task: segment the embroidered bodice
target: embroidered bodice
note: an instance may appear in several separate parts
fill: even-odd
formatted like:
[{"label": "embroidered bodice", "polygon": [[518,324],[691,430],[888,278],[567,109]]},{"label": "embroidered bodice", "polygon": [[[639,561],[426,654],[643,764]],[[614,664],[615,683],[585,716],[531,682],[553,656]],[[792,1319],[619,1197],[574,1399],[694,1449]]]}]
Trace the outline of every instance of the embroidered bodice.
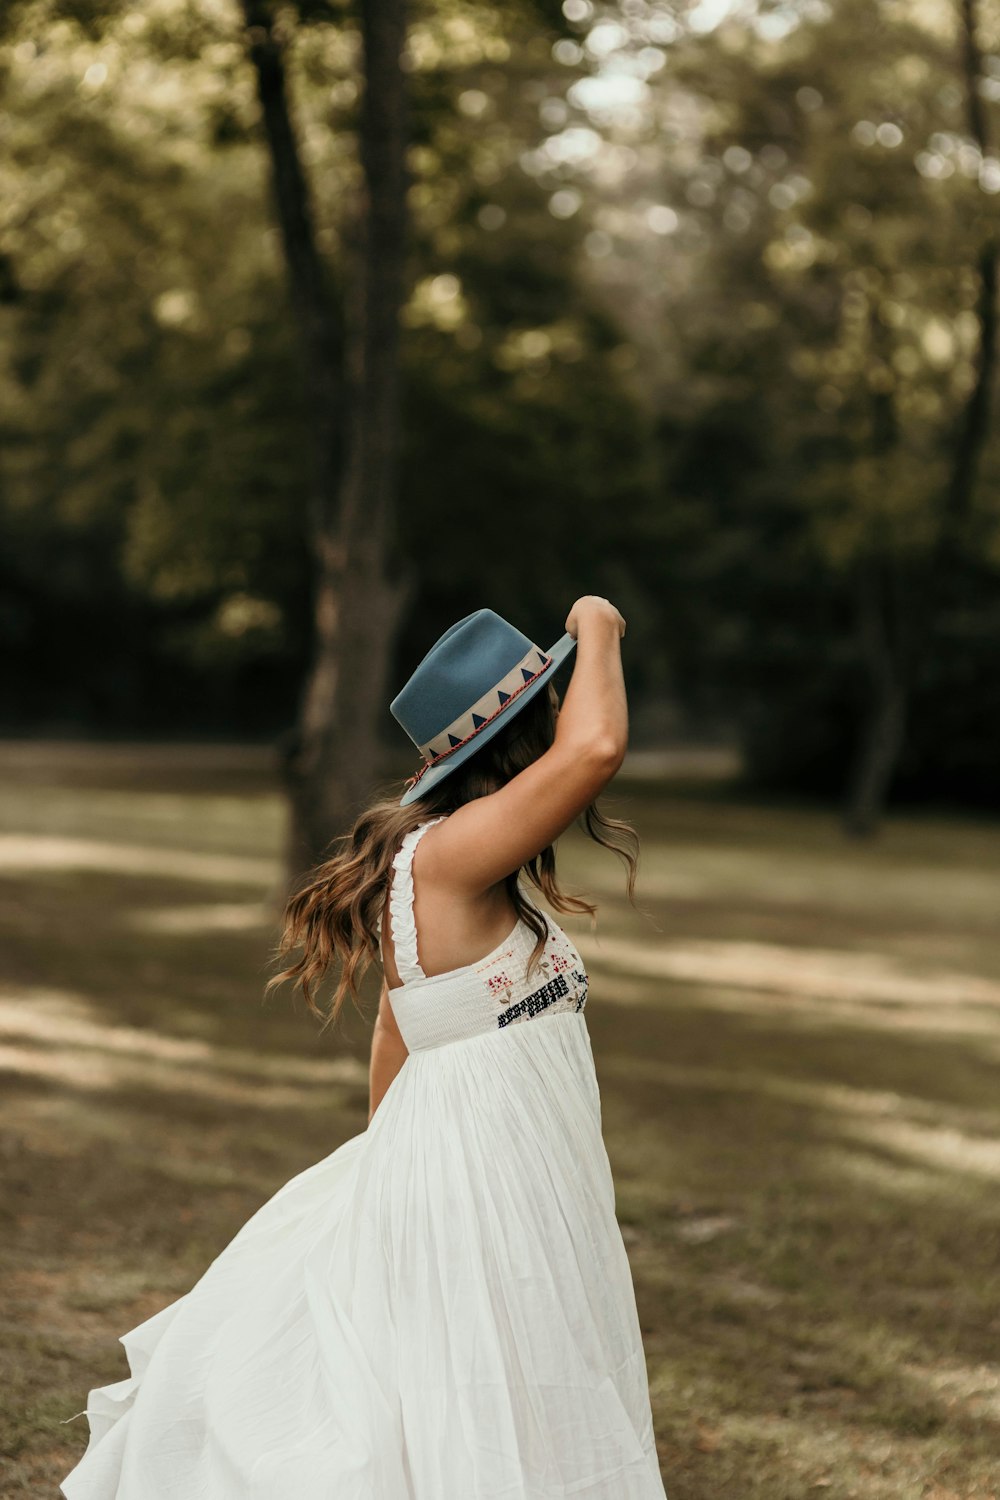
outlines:
[{"label": "embroidered bodice", "polygon": [[587,1000],[588,978],[580,954],[564,930],[533,903],[549,930],[541,955],[528,978],[525,967],[538,939],[522,917],[496,948],[477,961],[434,976],[426,976],[419,962],[413,906],[412,859],[419,838],[444,815],[427,820],[405,834],[393,860],[386,904],[390,914],[395,963],[402,984],[388,990],[393,1013],[409,1052],[434,1047],[557,1013],[582,1013]]}]

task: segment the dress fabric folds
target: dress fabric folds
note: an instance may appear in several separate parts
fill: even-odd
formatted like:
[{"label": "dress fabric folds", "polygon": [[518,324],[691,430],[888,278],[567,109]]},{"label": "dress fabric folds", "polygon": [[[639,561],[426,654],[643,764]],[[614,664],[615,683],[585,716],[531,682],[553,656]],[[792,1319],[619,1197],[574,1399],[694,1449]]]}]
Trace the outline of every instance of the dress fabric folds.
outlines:
[{"label": "dress fabric folds", "polygon": [[88,1395],[88,1449],[60,1487],[65,1500],[666,1500],[656,1454],[647,1375],[630,1268],[615,1212],[614,1186],[601,1130],[600,1097],[585,1014],[588,980],[580,955],[562,928],[547,917],[548,936],[539,965],[524,974],[536,937],[523,919],[495,950],[477,963],[427,978],[420,967],[413,915],[412,856],[430,818],[405,836],[395,857],[389,904],[399,985],[389,996],[409,1053],[366,1129],[285,1184],[243,1227],[188,1293],[122,1337],[131,1374]]}]

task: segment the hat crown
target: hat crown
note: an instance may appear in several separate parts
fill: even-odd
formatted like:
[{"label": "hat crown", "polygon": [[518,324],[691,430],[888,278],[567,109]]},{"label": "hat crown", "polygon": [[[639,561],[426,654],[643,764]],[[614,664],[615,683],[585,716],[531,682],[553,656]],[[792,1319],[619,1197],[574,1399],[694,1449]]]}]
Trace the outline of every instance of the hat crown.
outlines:
[{"label": "hat crown", "polygon": [[[536,653],[533,665],[535,672],[549,659],[528,637],[489,608],[474,611],[450,627],[430,649],[390,705],[390,711],[419,750],[425,751],[452,725],[477,706],[485,707],[483,700],[508,678],[531,653]],[[493,707],[502,707],[502,695]],[[447,742],[434,750],[447,749]]]}]

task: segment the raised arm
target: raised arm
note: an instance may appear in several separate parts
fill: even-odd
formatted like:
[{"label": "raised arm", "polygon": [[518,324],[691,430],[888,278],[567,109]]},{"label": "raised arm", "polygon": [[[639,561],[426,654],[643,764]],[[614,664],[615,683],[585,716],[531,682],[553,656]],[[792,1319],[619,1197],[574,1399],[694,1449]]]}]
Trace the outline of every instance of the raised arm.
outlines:
[{"label": "raised arm", "polygon": [[573,605],[565,627],[577,640],[573,673],[558,715],[554,742],[547,751],[496,792],[463,805],[430,832],[420,845],[423,879],[434,884],[458,886],[470,894],[484,892],[549,846],[598,795],[620,767],[627,747],[628,713],[620,650],[625,623],[618,610],[605,599],[586,595]]}]

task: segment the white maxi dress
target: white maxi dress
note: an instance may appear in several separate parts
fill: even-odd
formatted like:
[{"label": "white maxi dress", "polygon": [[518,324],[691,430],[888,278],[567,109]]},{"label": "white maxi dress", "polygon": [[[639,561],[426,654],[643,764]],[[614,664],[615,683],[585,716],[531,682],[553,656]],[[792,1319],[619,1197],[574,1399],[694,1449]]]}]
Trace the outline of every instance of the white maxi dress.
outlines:
[{"label": "white maxi dress", "polygon": [[395,857],[389,900],[399,985],[389,995],[409,1053],[365,1130],[292,1179],[257,1211],[185,1296],[122,1336],[131,1375],[88,1394],[88,1450],[59,1487],[66,1500],[666,1500],[654,1442],[648,1382],[630,1267],[615,1212],[614,1186],[601,1128],[600,1097],[585,1014],[588,982],[580,954],[552,919],[541,965],[524,977],[535,939],[524,920],[483,960],[428,978],[418,963],[411,866],[414,847],[435,817],[406,834]]}]

